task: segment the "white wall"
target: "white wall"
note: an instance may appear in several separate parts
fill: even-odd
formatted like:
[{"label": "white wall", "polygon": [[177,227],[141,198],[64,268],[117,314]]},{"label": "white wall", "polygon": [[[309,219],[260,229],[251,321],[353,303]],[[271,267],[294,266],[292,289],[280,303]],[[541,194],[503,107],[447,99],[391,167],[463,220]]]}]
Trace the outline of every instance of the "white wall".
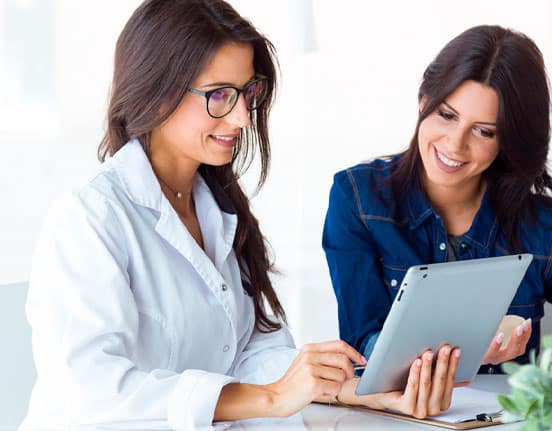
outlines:
[{"label": "white wall", "polygon": [[[510,0],[466,1],[452,4],[434,0],[411,2],[404,1],[368,2],[357,0],[326,1],[322,0],[232,0],[232,4],[272,39],[280,54],[282,82],[272,121],[273,165],[267,185],[252,204],[275,251],[277,265],[283,274],[275,279],[298,343],[337,337],[336,307],[320,242],[322,225],[333,173],[363,159],[405,148],[415,125],[417,88],[424,68],[442,46],[460,31],[477,24],[499,24],[523,31],[535,40],[543,52],[548,66],[552,71],[552,7],[549,0],[514,1]],[[118,33],[139,1],[129,0],[87,2],[82,0],[0,0],[0,173],[4,203],[0,218],[0,284],[27,279],[34,242],[48,204],[59,191],[77,185],[92,173],[97,163],[94,152],[102,135],[114,44]],[[24,49],[14,53],[12,46],[25,39]],[[254,182],[254,171],[244,179],[248,186]],[[13,23],[14,9],[20,22]]]}]

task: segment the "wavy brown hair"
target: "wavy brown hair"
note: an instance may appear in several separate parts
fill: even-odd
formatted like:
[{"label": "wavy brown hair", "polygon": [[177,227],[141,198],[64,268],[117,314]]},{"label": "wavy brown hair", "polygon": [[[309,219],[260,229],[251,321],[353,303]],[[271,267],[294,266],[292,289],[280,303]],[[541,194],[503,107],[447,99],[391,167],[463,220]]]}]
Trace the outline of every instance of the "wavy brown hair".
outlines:
[{"label": "wavy brown hair", "polygon": [[273,44],[223,0],[146,0],[136,10],[127,23],[117,41],[114,64],[114,71],[107,117],[106,133],[98,149],[98,156],[101,161],[114,154],[131,139],[137,138],[148,155],[152,130],[169,118],[179,105],[191,83],[209,62],[219,47],[228,42],[248,43],[254,48],[254,72],[270,77],[266,102],[251,114],[251,125],[242,130],[231,162],[223,166],[200,165],[199,171],[211,188],[223,188],[237,214],[238,224],[233,246],[246,288],[253,299],[255,310],[255,327],[262,332],[271,332],[280,328],[282,324],[269,318],[264,306],[265,298],[276,316],[286,322],[285,313],[272,286],[269,275],[273,268],[264,237],[261,233],[257,219],[251,213],[248,198],[238,183],[240,176],[249,166],[256,151],[260,154],[261,167],[257,190],[265,183],[270,161],[270,150],[268,130],[268,119],[276,84],[277,61]]},{"label": "wavy brown hair", "polygon": [[419,115],[416,128],[409,147],[403,154],[391,178],[394,194],[401,195],[415,183],[421,187],[420,174],[422,167],[418,146],[418,135],[420,124],[464,81],[473,80],[493,88],[498,96],[497,135],[500,154],[484,173],[491,186],[491,198],[501,232],[512,252],[523,251],[520,235],[520,224],[522,220],[530,223],[536,220],[536,204],[552,205],[552,200],[549,195],[552,190],[552,179],[547,168],[547,160],[550,138],[550,106],[549,85],[541,52],[533,41],[523,34],[497,26],[484,25],[470,28],[449,42],[425,70],[418,95],[419,101],[425,96],[426,102]]}]

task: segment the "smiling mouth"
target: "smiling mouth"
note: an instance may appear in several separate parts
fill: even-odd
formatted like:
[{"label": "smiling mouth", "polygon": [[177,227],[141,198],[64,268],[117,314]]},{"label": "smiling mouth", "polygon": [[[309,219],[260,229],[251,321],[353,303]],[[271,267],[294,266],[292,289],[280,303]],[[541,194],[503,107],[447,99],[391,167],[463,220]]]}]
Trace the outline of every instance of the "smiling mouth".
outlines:
[{"label": "smiling mouth", "polygon": [[210,135],[211,138],[220,145],[227,148],[234,148],[234,147],[237,143],[239,135]]},{"label": "smiling mouth", "polygon": [[220,140],[228,142],[232,142],[236,140],[237,138],[237,136],[228,136],[210,135],[213,137],[218,140]]},{"label": "smiling mouth", "polygon": [[448,166],[452,168],[457,168],[467,163],[453,160],[448,158],[441,153],[435,147],[436,154],[440,161],[447,166]]}]

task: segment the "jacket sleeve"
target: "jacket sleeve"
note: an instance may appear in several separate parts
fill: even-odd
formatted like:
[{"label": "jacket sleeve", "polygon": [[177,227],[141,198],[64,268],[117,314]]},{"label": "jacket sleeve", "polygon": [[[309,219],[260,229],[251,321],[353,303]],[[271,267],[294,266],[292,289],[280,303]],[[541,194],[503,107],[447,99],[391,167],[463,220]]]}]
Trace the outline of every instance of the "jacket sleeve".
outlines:
[{"label": "jacket sleeve", "polygon": [[372,235],[363,217],[363,212],[352,182],[347,171],[336,175],[330,193],[329,203],[324,226],[322,244],[325,252],[333,288],[337,299],[340,337],[361,352],[369,354],[373,345],[369,340],[376,340],[391,305],[391,300],[383,281],[381,272],[379,255]]},{"label": "jacket sleeve", "polygon": [[288,369],[298,353],[296,349],[291,335],[286,327],[282,325],[282,328],[276,331],[268,333],[264,333],[255,329],[249,341],[242,352],[235,358],[232,375],[236,376],[242,382],[256,384],[266,384],[274,382],[280,379]]},{"label": "jacket sleeve", "polygon": [[[148,372],[139,369],[134,360],[139,328],[139,315],[127,269],[129,263],[125,241],[118,220],[122,209],[104,199],[99,193],[87,189],[87,195],[69,196],[57,201],[50,212],[38,243],[34,258],[27,304],[27,315],[33,331],[33,348],[39,384],[54,396],[62,390],[69,405],[54,405],[70,430],[85,425],[99,425],[112,424],[132,428],[132,423],[164,423],[172,429],[211,429],[215,407],[222,387],[236,378],[189,368],[180,374],[166,369],[155,369]],[[53,414],[44,408],[44,417]]]}]

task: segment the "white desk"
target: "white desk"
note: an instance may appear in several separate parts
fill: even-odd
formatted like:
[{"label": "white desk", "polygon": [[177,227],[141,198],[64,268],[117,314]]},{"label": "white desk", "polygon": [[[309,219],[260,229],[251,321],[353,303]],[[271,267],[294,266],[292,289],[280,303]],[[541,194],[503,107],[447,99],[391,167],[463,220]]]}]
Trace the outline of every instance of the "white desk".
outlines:
[{"label": "white desk", "polygon": [[[328,406],[319,404],[311,404],[298,414],[286,419],[259,419],[243,421],[239,421],[233,424],[230,430],[235,431],[239,430],[244,431],[305,431],[309,430],[324,431],[355,431],[378,430],[431,430],[436,431],[446,429],[433,426],[389,418],[343,407]],[[471,387],[482,389],[497,391],[508,394],[509,390],[505,375],[482,375],[477,377]],[[511,431],[520,429],[520,423],[500,425],[482,429],[492,431]]]}]

